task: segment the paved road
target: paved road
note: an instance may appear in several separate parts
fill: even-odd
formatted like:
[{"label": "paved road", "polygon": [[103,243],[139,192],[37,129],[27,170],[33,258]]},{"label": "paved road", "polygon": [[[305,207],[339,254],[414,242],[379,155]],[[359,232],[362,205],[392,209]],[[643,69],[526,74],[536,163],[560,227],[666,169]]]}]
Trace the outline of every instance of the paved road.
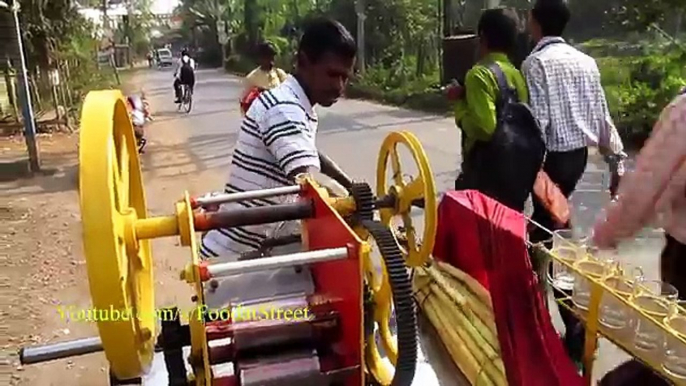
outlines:
[{"label": "paved road", "polygon": [[[148,151],[143,160],[147,178],[175,178],[202,179],[200,186],[208,190],[218,190],[222,188],[240,123],[238,104],[241,80],[215,70],[202,70],[198,72],[193,111],[188,115],[176,111],[172,93],[172,76],[170,71],[160,70],[147,73],[143,88],[150,98],[157,119],[148,129],[149,142]],[[320,123],[317,146],[341,165],[352,177],[374,183],[377,154],[382,140],[390,131],[409,130],[417,135],[429,157],[438,188],[441,192],[451,188],[459,158],[459,135],[452,120],[448,118],[355,100],[343,100],[330,108],[319,110]],[[575,222],[581,233],[586,233],[607,202],[605,165],[594,158],[590,164],[577,192],[573,197]],[[662,242],[657,232],[645,231],[638,240],[624,245],[622,259],[643,265],[648,277],[657,278],[657,258]],[[624,354],[609,344],[603,343],[600,350],[600,358],[596,365],[597,377],[625,359]],[[168,209],[169,203],[156,203],[154,197],[150,197],[152,211]],[[403,157],[404,165],[410,165],[410,160]],[[408,168],[409,175],[415,171]]]}]

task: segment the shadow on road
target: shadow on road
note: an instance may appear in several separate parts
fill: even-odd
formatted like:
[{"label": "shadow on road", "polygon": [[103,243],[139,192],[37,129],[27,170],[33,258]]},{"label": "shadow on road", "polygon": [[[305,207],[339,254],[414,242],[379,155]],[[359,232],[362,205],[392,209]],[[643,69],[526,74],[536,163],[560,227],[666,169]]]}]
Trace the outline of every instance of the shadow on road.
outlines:
[{"label": "shadow on road", "polygon": [[[18,167],[15,165],[9,165],[3,162],[0,166],[0,184],[0,196],[9,196],[19,194],[23,196],[27,196],[70,191],[78,189],[78,164],[71,164],[58,167],[45,167],[39,173],[33,174],[29,172],[16,174],[12,175],[12,169]],[[51,161],[50,165],[56,165],[55,161]]]},{"label": "shadow on road", "polygon": [[228,133],[224,134],[206,134],[189,137],[188,142],[171,145],[157,145],[153,144],[146,149],[146,153],[142,157],[142,163],[144,172],[159,176],[173,172],[175,176],[182,176],[218,168],[224,169],[230,164],[238,133]]}]

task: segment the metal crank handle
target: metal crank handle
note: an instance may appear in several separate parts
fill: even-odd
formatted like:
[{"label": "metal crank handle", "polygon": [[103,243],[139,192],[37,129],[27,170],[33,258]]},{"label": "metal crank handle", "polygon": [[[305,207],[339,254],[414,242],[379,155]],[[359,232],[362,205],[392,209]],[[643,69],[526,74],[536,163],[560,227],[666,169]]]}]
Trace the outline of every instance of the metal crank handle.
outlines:
[{"label": "metal crank handle", "polygon": [[24,365],[39,363],[82,355],[99,352],[103,351],[102,343],[100,337],[94,337],[51,344],[21,348],[19,353],[20,363]]}]

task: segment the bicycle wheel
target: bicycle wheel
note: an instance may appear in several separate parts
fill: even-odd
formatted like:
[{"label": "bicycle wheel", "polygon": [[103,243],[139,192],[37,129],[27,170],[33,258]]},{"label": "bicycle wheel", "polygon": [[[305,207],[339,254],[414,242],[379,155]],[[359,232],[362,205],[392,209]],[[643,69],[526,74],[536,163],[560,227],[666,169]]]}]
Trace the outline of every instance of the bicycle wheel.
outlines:
[{"label": "bicycle wheel", "polygon": [[187,91],[187,87],[185,84],[181,84],[181,97],[178,103],[177,104],[177,111],[179,111],[180,112],[184,106],[185,101],[186,99]]},{"label": "bicycle wheel", "polygon": [[187,114],[190,113],[192,106],[192,93],[191,93],[189,88],[186,88],[186,96],[184,100],[185,104],[185,110]]}]

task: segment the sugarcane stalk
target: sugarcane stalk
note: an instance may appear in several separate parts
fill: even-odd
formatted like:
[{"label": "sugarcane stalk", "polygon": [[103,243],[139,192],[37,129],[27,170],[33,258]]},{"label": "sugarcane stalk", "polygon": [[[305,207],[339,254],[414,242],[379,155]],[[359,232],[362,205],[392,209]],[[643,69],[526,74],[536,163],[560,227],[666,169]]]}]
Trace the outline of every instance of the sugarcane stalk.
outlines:
[{"label": "sugarcane stalk", "polygon": [[497,329],[495,323],[494,312],[490,306],[483,303],[480,298],[479,298],[472,293],[465,284],[461,282],[456,278],[451,276],[446,279],[452,285],[458,288],[462,293],[467,294],[464,296],[468,299],[469,309],[470,312],[476,314],[479,319],[492,331],[494,335],[497,335]]},{"label": "sugarcane stalk", "polygon": [[[455,278],[434,268],[430,268],[426,270],[430,277],[444,290],[457,306],[461,308],[466,315],[473,323],[481,328],[487,328],[491,333],[485,337],[494,350],[499,350],[499,344],[495,336],[497,336],[497,330],[492,310],[481,302],[481,300],[470,292],[467,286]],[[467,301],[464,304],[459,301],[455,302],[454,294],[456,293]]]},{"label": "sugarcane stalk", "polygon": [[490,294],[479,282],[472,277],[460,270],[446,263],[442,262],[437,262],[439,268],[443,270],[449,274],[465,284],[480,300],[492,310],[492,302]]},{"label": "sugarcane stalk", "polygon": [[[423,310],[425,314],[432,324],[439,336],[441,341],[450,354],[453,361],[460,369],[465,376],[473,385],[477,383],[479,374],[480,367],[475,357],[467,348],[466,344],[454,330],[447,319],[439,312],[440,307],[434,304],[434,301],[426,300]],[[425,297],[429,297],[429,294],[424,294]]]},{"label": "sugarcane stalk", "polygon": [[438,271],[434,269],[430,268],[425,271],[441,289],[446,292],[454,303],[459,307],[464,308],[467,303],[467,299],[463,295],[458,292],[447,282],[445,277]]},{"label": "sugarcane stalk", "polygon": [[[501,360],[494,350],[489,348],[485,340],[474,327],[469,324],[466,315],[462,314],[456,307],[446,307],[446,303],[450,304],[451,302],[448,295],[443,292],[440,287],[433,283],[420,291],[425,297],[418,299],[424,309],[426,304],[435,307],[438,314],[444,321],[444,328],[436,326],[441,332],[445,332],[450,331],[450,336],[454,335],[459,336],[460,346],[465,346],[470,353],[475,359],[481,369],[495,385],[506,385],[504,378],[504,369]],[[452,358],[458,366],[461,366],[460,358]],[[490,333],[486,330],[485,334]],[[449,338],[442,337],[444,340]],[[431,294],[435,294],[432,298]]]},{"label": "sugarcane stalk", "polygon": [[[506,384],[502,374],[504,374],[504,367],[499,354],[488,343],[484,336],[492,333],[487,329],[479,331],[469,321],[467,316],[454,307],[445,307],[444,312],[450,316],[450,319],[457,323],[462,328],[456,328],[457,332],[461,335],[480,364],[485,367],[485,370],[497,385]],[[438,302],[443,303],[451,301],[447,295],[436,288],[435,293]]]}]

